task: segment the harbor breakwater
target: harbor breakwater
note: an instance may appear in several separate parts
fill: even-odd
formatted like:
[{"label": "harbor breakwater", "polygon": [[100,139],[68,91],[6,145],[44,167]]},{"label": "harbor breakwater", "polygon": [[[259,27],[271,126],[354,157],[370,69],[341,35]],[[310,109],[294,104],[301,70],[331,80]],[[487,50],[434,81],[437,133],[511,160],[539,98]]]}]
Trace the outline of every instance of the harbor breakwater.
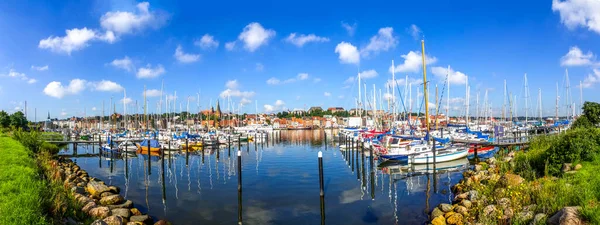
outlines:
[{"label": "harbor breakwater", "polygon": [[[455,224],[459,225],[464,224],[525,224],[536,225],[540,224],[571,225],[589,224],[581,216],[581,206],[570,206],[564,207],[549,217],[548,213],[548,207],[536,204],[538,195],[544,191],[544,181],[530,182],[518,175],[510,172],[510,167],[514,165],[515,152],[511,152],[505,155],[496,155],[499,159],[493,157],[474,165],[468,170],[463,173],[463,179],[452,188],[454,199],[451,204],[440,204],[430,212],[430,224],[437,225]],[[582,168],[581,164],[574,165],[564,164],[563,171],[572,175]],[[549,182],[558,181],[557,177],[544,178]],[[553,193],[560,196],[560,193]]]},{"label": "harbor breakwater", "polygon": [[91,224],[98,225],[119,225],[123,224],[130,225],[146,225],[151,224],[158,225],[171,224],[164,220],[159,220],[155,222],[151,216],[143,214],[135,207],[133,202],[121,196],[119,187],[106,185],[104,182],[96,178],[92,177],[71,160],[62,157],[58,159],[50,161],[51,166],[56,169],[52,179],[59,179],[74,198],[81,206],[80,210],[96,220]]}]

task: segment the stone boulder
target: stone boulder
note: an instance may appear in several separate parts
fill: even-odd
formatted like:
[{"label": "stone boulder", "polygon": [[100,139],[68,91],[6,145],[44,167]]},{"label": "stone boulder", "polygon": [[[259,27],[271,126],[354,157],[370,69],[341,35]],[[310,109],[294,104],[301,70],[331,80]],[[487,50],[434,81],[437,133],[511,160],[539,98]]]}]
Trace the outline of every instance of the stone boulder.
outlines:
[{"label": "stone boulder", "polygon": [[120,216],[121,217],[127,219],[131,217],[131,213],[129,209],[122,208],[118,208],[116,209],[112,209],[111,212],[112,215]]},{"label": "stone boulder", "polygon": [[131,208],[130,211],[132,215],[136,216],[140,216],[143,214],[136,208]]},{"label": "stone boulder", "polygon": [[465,199],[461,201],[460,204],[465,207],[467,208],[467,209],[472,207],[472,202],[466,199]]},{"label": "stone boulder", "polygon": [[113,205],[122,203],[122,202],[126,200],[120,195],[109,195],[111,196],[107,196],[100,199],[100,204],[103,205]]},{"label": "stone boulder", "polygon": [[89,225],[108,225],[107,223],[102,220],[97,220],[93,222]]},{"label": "stone boulder", "polygon": [[579,207],[565,207],[559,211],[554,215],[547,220],[548,224],[555,225],[577,225],[586,224],[581,217],[580,212],[581,208]]},{"label": "stone boulder", "polygon": [[97,205],[96,203],[92,201],[93,202],[89,202],[84,206],[82,208],[82,212],[87,213],[89,213],[90,210],[98,206]]},{"label": "stone boulder", "polygon": [[514,174],[507,173],[500,179],[500,183],[501,181],[503,185],[507,187],[512,186],[517,186],[524,182],[524,180],[521,176]]},{"label": "stone boulder", "polygon": [[88,193],[97,198],[100,197],[100,196],[102,193],[110,191],[110,189],[102,182],[91,180],[93,181],[88,182],[86,189],[87,189]]},{"label": "stone boulder", "polygon": [[132,222],[142,222],[144,224],[152,224],[153,221],[151,217],[147,215],[142,215],[138,216],[131,216],[129,221]]},{"label": "stone boulder", "polygon": [[109,216],[110,216],[111,211],[110,210],[108,207],[97,207],[92,209],[87,213],[91,216],[95,218],[105,218]]},{"label": "stone boulder", "polygon": [[105,205],[111,209],[122,208],[126,208],[128,209],[133,207],[133,202],[129,200],[126,200],[124,203],[115,205]]},{"label": "stone boulder", "polygon": [[109,225],[122,225],[124,220],[123,219],[121,216],[113,215],[108,217],[107,217],[103,219],[104,222]]},{"label": "stone boulder", "polygon": [[156,225],[168,225],[172,224],[165,220],[160,220],[155,223],[153,224]]},{"label": "stone boulder", "polygon": [[454,213],[456,214],[453,214],[447,218],[446,219],[447,224],[453,225],[460,224],[462,225],[463,223],[463,215],[459,213]]},{"label": "stone boulder", "polygon": [[574,170],[579,170],[583,167],[582,166],[581,164],[577,164],[576,166],[575,164]]},{"label": "stone boulder", "polygon": [[431,213],[431,218],[436,218],[440,216],[443,216],[444,214],[445,213],[438,208],[440,207],[435,207]]},{"label": "stone boulder", "polygon": [[440,204],[439,208],[444,212],[444,213],[453,211],[453,206],[449,204]]},{"label": "stone boulder", "polygon": [[446,220],[443,215],[441,215],[439,216],[434,218],[431,222],[432,225],[446,225]]}]

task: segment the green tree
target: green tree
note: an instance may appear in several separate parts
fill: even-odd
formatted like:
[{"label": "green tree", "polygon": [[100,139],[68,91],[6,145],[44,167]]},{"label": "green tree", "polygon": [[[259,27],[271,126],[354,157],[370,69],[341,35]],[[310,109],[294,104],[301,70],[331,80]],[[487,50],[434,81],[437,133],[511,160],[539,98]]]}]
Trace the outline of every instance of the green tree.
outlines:
[{"label": "green tree", "polygon": [[28,122],[23,113],[24,112],[19,111],[14,113],[10,116],[10,126],[12,126],[16,128],[25,128]]},{"label": "green tree", "polygon": [[3,111],[0,111],[0,127],[2,128],[6,128],[10,126],[10,118],[7,112]]},{"label": "green tree", "polygon": [[592,102],[585,102],[582,108],[583,109],[583,113],[584,115],[590,123],[597,126],[600,122],[600,103]]}]

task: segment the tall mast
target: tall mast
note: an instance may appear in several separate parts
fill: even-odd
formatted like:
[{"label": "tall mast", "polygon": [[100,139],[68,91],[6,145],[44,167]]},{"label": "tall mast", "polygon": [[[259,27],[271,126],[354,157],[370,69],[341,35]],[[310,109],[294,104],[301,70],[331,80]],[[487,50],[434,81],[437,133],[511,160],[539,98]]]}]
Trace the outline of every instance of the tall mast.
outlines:
[{"label": "tall mast", "polygon": [[146,87],[144,84],[144,121],[146,124],[146,130],[149,130],[149,121],[147,115],[147,108],[146,91]]},{"label": "tall mast", "polygon": [[570,116],[571,110],[571,108],[570,110],[572,103],[571,105],[572,98],[570,94],[570,85],[568,73],[568,69],[565,69],[565,89],[566,87],[565,94],[566,113],[566,119],[568,120],[571,115]]},{"label": "tall mast", "polygon": [[126,96],[126,91],[124,88],[124,96],[123,107],[123,111],[124,115],[123,116],[125,129],[127,130],[127,121],[126,112],[127,114],[126,109],[126,100],[125,102]]},{"label": "tall mast", "polygon": [[395,78],[395,67],[393,59],[392,62],[392,87],[391,85],[392,93],[392,114],[393,116],[392,123],[395,124],[396,116],[395,98],[395,88],[397,84]]},{"label": "tall mast", "polygon": [[[362,111],[360,109],[362,108],[361,93],[361,88],[362,90],[361,83],[361,79],[360,72],[358,72],[358,104],[357,109],[359,112],[359,116],[362,116]],[[362,123],[361,121],[361,125],[362,127]]]},{"label": "tall mast", "polygon": [[539,115],[539,120],[542,121],[542,92],[540,87],[538,90],[538,99]]},{"label": "tall mast", "polygon": [[437,130],[438,126],[438,122],[439,104],[438,86],[436,83],[435,88],[435,118],[435,123],[434,121],[435,128],[433,129]]},{"label": "tall mast", "polygon": [[446,117],[446,123],[449,124],[449,118],[450,100],[450,91],[449,74],[450,66],[448,66],[447,71],[446,80],[447,96],[447,100]]},{"label": "tall mast", "polygon": [[580,86],[579,84],[580,90],[580,111],[579,115],[581,116],[583,114],[582,109],[583,111],[583,96],[582,92],[583,94],[582,87],[582,83],[580,80]]},{"label": "tall mast", "polygon": [[469,89],[468,80],[468,76],[466,76],[465,91],[465,110],[466,108],[465,115],[465,124],[468,128],[469,116]]},{"label": "tall mast", "polygon": [[502,116],[505,122],[506,122],[506,107],[507,93],[506,80],[504,80],[504,94],[503,101],[502,112]]},{"label": "tall mast", "polygon": [[558,121],[559,117],[558,113],[559,105],[559,94],[558,81],[556,84],[556,100],[555,113],[556,121]]},{"label": "tall mast", "polygon": [[424,96],[425,112],[425,117],[427,132],[428,133],[430,129],[429,118],[429,114],[427,90],[426,68],[425,51],[424,40],[421,41],[422,53],[422,57],[423,77]]},{"label": "tall mast", "polygon": [[375,127],[377,127],[376,119],[377,117],[377,110],[376,91],[376,86],[377,85],[373,84],[373,103],[372,101],[373,118]]},{"label": "tall mast", "polygon": [[529,92],[527,79],[527,75],[525,72],[524,76],[525,100],[525,124],[527,124],[528,120],[528,110]]},{"label": "tall mast", "polygon": [[[405,80],[404,97],[404,104],[406,104],[407,99],[408,83],[408,75],[406,75]],[[403,107],[404,108],[403,113],[404,111],[403,115],[404,113],[404,118],[406,121],[406,109],[407,108]]]},{"label": "tall mast", "polygon": [[480,92],[481,91],[477,90],[476,99],[476,112],[477,124],[479,124],[480,117],[480,113],[479,100]]}]

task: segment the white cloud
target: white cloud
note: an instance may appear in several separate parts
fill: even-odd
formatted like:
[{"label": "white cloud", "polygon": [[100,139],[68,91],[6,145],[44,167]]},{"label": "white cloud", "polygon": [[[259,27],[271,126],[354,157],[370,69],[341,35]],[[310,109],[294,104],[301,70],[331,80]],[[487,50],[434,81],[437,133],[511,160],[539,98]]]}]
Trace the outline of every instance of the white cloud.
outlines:
[{"label": "white cloud", "polygon": [[585,78],[581,85],[582,85],[583,88],[590,88],[594,86],[595,84],[600,83],[600,70],[598,69],[593,69],[593,74],[588,74]]},{"label": "white cloud", "polygon": [[276,85],[280,83],[280,80],[274,77],[271,78],[266,81],[266,83],[272,85]]},{"label": "white cloud", "polygon": [[315,34],[311,34],[307,35],[303,34],[297,35],[297,33],[291,33],[285,40],[285,41],[295,45],[298,47],[302,47],[305,44],[311,42],[327,42],[330,40],[328,39],[329,38],[316,36]]},{"label": "white cloud", "polygon": [[236,78],[236,80],[228,80],[226,83],[225,87],[229,89],[238,89],[239,85],[239,83]]},{"label": "white cloud", "polygon": [[368,70],[360,72],[361,79],[367,79],[374,78],[378,76],[378,73],[374,70],[370,69],[372,70]]},{"label": "white cloud", "polygon": [[92,107],[91,109],[92,111],[96,111],[98,109],[96,107]]},{"label": "white cloud", "polygon": [[361,49],[361,54],[365,56],[369,56],[371,54],[377,54],[380,52],[389,50],[395,48],[398,43],[397,37],[394,37],[393,28],[391,27],[379,28],[378,34],[370,38],[369,44],[365,47]]},{"label": "white cloud", "polygon": [[404,87],[407,83],[411,85],[420,85],[424,82],[423,81],[422,79],[417,79],[409,77],[408,79],[404,78],[398,79],[397,78],[395,83],[392,79],[388,80],[387,79],[386,86],[392,88],[396,88],[396,86]]},{"label": "white cloud", "polygon": [[149,64],[145,67],[139,68],[137,74],[137,78],[154,78],[159,76],[165,73],[166,72],[162,65],[159,64],[159,65],[154,68]]},{"label": "white cloud", "polygon": [[88,46],[88,42],[96,38],[96,33],[92,30],[85,27],[81,29],[74,28],[70,30],[66,30],[66,36],[62,37],[51,36],[45,39],[39,41],[38,47],[42,49],[48,49],[54,52],[64,53],[69,54],[73,51],[80,50]]},{"label": "white cloud", "polygon": [[297,79],[300,80],[304,80],[308,79],[309,75],[306,73],[300,73],[297,75]]},{"label": "white cloud", "polygon": [[254,96],[255,94],[254,92],[250,91],[243,91],[230,89],[226,89],[220,93],[220,97],[223,98],[227,98],[228,96],[233,97],[237,97],[250,98]]},{"label": "white cloud", "polygon": [[42,66],[38,66],[32,65],[31,68],[33,70],[42,71],[46,71],[50,68],[49,67],[48,65]]},{"label": "white cloud", "polygon": [[104,29],[108,31],[112,31],[117,34],[125,34],[139,32],[149,27],[154,28],[158,28],[165,24],[167,19],[167,15],[162,14],[155,11],[150,11],[149,8],[150,4],[147,2],[141,2],[136,5],[137,12],[118,11],[108,12],[102,16],[100,20],[100,24]]},{"label": "white cloud", "polygon": [[132,103],[133,101],[131,98],[127,97],[120,99],[120,103],[123,104],[127,105]]},{"label": "white cloud", "polygon": [[418,40],[420,37],[422,33],[421,29],[417,26],[414,24],[412,24],[408,29],[408,31],[413,38],[413,39]]},{"label": "white cloud", "polygon": [[589,30],[600,34],[600,1],[594,0],[568,0],[564,1],[560,0],[552,0],[552,9],[554,12],[558,11],[562,22],[568,29],[574,29],[578,27],[586,28]]},{"label": "white cloud", "polygon": [[26,74],[18,72],[13,69],[10,69],[8,74],[2,76],[6,76],[23,80],[27,82],[28,84],[32,84],[37,82],[37,80],[33,78],[29,78]]},{"label": "white cloud", "polygon": [[123,69],[130,72],[135,70],[135,66],[134,66],[132,61],[131,60],[128,56],[126,56],[122,59],[115,59],[109,64],[117,68]]},{"label": "white cloud", "polygon": [[281,107],[281,106],[285,105],[285,102],[281,100],[277,100],[275,103],[275,106]]},{"label": "white cloud", "polygon": [[386,93],[383,95],[383,99],[387,101],[390,101],[392,98],[393,97],[392,94],[388,93]]},{"label": "white cloud", "polygon": [[280,110],[285,108],[285,102],[281,100],[276,100],[276,101],[273,105],[269,104],[265,104],[263,107],[265,113],[269,113]]},{"label": "white cloud", "polygon": [[219,44],[219,41],[215,40],[213,36],[208,34],[206,34],[202,36],[201,39],[195,41],[194,44],[195,45],[201,47],[201,48],[206,50],[209,49],[218,48]]},{"label": "white cloud", "polygon": [[68,86],[64,86],[60,83],[62,82],[54,81],[53,81],[47,84],[43,91],[46,95],[60,99],[66,95],[74,95],[79,93],[84,90],[85,87],[87,82],[85,80],[79,79],[74,79],[72,80],[71,80]]},{"label": "white cloud", "polygon": [[317,83],[321,81],[321,78],[314,78],[313,81],[315,83]]},{"label": "white cloud", "polygon": [[356,81],[354,80],[357,79],[353,76],[350,77],[344,81],[344,84],[350,84]]},{"label": "white cloud", "polygon": [[[392,72],[392,69],[395,69],[395,72],[417,72],[421,69],[422,65],[422,59],[421,52],[417,52],[411,51],[405,55],[400,56],[404,59],[403,63],[398,65],[394,68],[390,67],[389,71]],[[437,58],[428,56],[426,56],[426,62],[428,65],[433,64],[437,62]]]},{"label": "white cloud", "polygon": [[360,61],[360,55],[357,48],[351,44],[346,42],[342,42],[337,45],[334,52],[339,54],[339,59],[341,63],[350,64],[358,64]]},{"label": "white cloud", "polygon": [[257,70],[255,71],[259,71],[259,72],[264,70],[264,65],[260,63],[256,63],[255,69]]},{"label": "white cloud", "polygon": [[331,95],[332,94],[328,92],[324,92],[324,96],[326,97],[330,97]]},{"label": "white cloud", "polygon": [[455,71],[451,68],[437,67],[432,67],[431,70],[432,74],[436,76],[439,79],[444,80],[447,74],[449,75],[449,83],[452,84],[465,84],[467,79],[467,75],[459,71]]},{"label": "white cloud", "polygon": [[231,41],[233,42],[228,42],[225,44],[225,48],[229,51],[230,51],[234,50],[236,43],[235,41]]},{"label": "white cloud", "polygon": [[565,55],[561,57],[561,66],[583,66],[595,64],[595,55],[590,51],[589,51],[585,54],[576,46],[574,46],[569,49],[569,52]]},{"label": "white cloud", "polygon": [[243,30],[237,38],[244,43],[244,47],[247,51],[252,52],[256,51],[260,47],[267,44],[268,42],[276,33],[274,30],[266,29],[260,24],[256,22],[254,22],[247,25]]},{"label": "white cloud", "polygon": [[[147,91],[146,89],[145,95],[148,97],[156,97],[161,96],[161,91],[156,89],[148,89]],[[142,94],[144,94],[143,92]]]},{"label": "white cloud", "polygon": [[123,87],[115,82],[107,80],[102,80],[102,81],[94,83],[91,83],[95,90],[99,91],[114,92],[118,92],[123,91]]},{"label": "white cloud", "polygon": [[[272,77],[267,80],[266,83],[270,85],[284,84],[293,83],[295,82],[309,79],[309,74],[305,73],[299,73],[296,77],[287,79],[283,81],[279,80],[278,78]],[[318,78],[320,82],[320,80],[318,77],[317,80]]]},{"label": "white cloud", "polygon": [[178,45],[174,54],[174,56],[179,62],[184,63],[190,63],[198,61],[200,59],[200,55],[198,54],[194,54],[184,53],[182,49],[181,45]]},{"label": "white cloud", "polygon": [[343,22],[341,22],[341,26],[347,31],[349,36],[353,36],[356,30],[357,26],[357,24],[355,23],[351,25],[347,23]]}]

